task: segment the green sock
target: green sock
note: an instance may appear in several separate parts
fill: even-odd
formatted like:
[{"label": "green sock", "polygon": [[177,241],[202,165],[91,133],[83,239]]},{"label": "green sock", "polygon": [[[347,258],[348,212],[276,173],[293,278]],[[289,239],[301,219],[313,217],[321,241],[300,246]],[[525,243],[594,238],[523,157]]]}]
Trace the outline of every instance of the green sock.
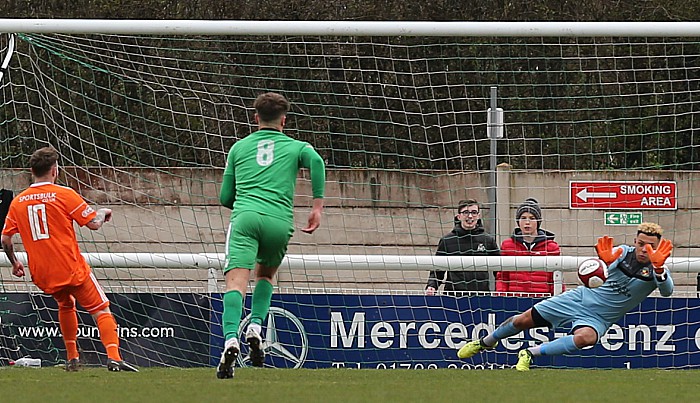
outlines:
[{"label": "green sock", "polygon": [[251,318],[251,323],[262,324],[268,313],[270,306],[274,286],[267,280],[261,279],[257,281],[252,297]]},{"label": "green sock", "polygon": [[223,314],[222,318],[223,326],[223,332],[225,340],[229,340],[231,338],[237,338],[243,309],[243,297],[240,292],[236,290],[226,292],[223,296]]}]

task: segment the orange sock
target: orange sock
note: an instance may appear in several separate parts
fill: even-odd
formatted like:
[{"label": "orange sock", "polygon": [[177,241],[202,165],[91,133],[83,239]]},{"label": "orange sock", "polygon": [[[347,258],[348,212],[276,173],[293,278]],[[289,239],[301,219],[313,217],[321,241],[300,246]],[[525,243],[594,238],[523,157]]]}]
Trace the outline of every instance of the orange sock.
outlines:
[{"label": "orange sock", "polygon": [[59,309],[58,314],[59,325],[63,336],[63,339],[67,353],[67,362],[75,358],[79,358],[77,343],[78,320],[75,308],[71,309]]},{"label": "orange sock", "polygon": [[122,359],[119,352],[119,340],[117,332],[117,325],[112,314],[110,313],[103,313],[97,317],[96,323],[100,333],[100,338],[105,348],[108,357],[114,360],[121,361]]}]

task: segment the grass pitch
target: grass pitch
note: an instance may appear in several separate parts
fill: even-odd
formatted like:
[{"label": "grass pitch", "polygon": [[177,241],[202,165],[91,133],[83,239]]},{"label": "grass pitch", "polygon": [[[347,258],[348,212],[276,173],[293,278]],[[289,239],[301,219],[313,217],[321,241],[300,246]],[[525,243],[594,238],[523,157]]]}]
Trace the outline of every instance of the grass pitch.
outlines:
[{"label": "grass pitch", "polygon": [[212,402],[216,401],[245,402],[434,402],[454,401],[487,402],[633,402],[641,401],[660,402],[697,401],[700,382],[700,370],[566,370],[536,369],[523,374],[513,370],[463,370],[453,369],[419,370],[324,369],[312,370],[238,368],[234,379],[216,380],[214,368],[183,369],[169,368],[144,368],[138,373],[111,373],[103,368],[88,368],[76,373],[68,373],[59,368],[4,368],[0,369],[0,395],[5,402],[170,402]]}]

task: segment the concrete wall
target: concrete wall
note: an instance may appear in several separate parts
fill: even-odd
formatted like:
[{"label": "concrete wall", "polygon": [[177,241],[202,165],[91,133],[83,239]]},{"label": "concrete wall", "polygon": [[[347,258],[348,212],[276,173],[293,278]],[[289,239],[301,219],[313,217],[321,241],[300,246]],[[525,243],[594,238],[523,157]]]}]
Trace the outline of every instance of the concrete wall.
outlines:
[{"label": "concrete wall", "polygon": [[[407,172],[354,169],[328,171],[326,208],[322,227],[312,235],[296,231],[288,249],[291,254],[433,254],[439,238],[450,230],[458,200],[471,197],[487,202],[488,174],[471,172]],[[65,167],[60,181],[76,189],[94,205],[110,207],[114,210],[114,221],[98,232],[80,229],[81,246],[84,252],[223,253],[229,210],[218,206],[218,187],[221,169],[144,169],[122,168],[88,169]],[[515,208],[527,197],[537,197],[543,210],[543,227],[555,233],[564,255],[593,256],[596,238],[606,234],[615,237],[616,243],[632,243],[635,233],[635,226],[604,226],[602,210],[569,210],[569,181],[574,180],[672,180],[678,183],[678,211],[643,211],[645,221],[655,221],[662,225],[676,246],[674,257],[700,256],[700,236],[693,231],[700,223],[700,174],[695,172],[643,171],[607,171],[603,172],[521,171],[499,166],[498,206],[483,211],[487,228],[495,229],[499,242],[510,234],[515,224],[514,218]],[[279,272],[280,286],[419,290],[423,288],[428,272],[428,267],[425,271],[377,273],[357,270],[350,273],[323,271]],[[116,286],[182,286],[203,287],[207,279],[206,271],[193,269],[167,270],[154,268],[132,269],[95,269],[104,282]],[[302,175],[298,181],[295,218],[297,229],[304,225],[311,201],[309,179]],[[0,170],[1,186],[17,191],[27,187],[31,179],[25,170]],[[0,268],[0,278],[5,285],[15,283],[7,268]],[[695,283],[694,275],[679,275],[680,282],[692,287]],[[564,279],[574,284],[575,278],[570,274]]]}]

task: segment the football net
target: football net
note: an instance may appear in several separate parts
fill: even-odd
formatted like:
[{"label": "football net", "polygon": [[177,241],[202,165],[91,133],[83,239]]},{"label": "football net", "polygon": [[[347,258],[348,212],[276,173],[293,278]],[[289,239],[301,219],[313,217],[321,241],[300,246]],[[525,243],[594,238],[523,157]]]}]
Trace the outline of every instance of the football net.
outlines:
[{"label": "football net", "polygon": [[[221,270],[229,211],[218,204],[218,192],[227,152],[234,142],[254,130],[252,102],[262,91],[282,92],[293,104],[285,133],[312,144],[326,160],[328,181],[323,226],[312,236],[296,231],[278,278],[267,330],[268,365],[282,367],[390,367],[473,366],[455,359],[455,348],[539,300],[543,295],[479,293],[423,295],[430,270],[487,270],[492,291],[495,271],[556,271],[556,283],[566,289],[578,286],[574,271],[579,261],[594,254],[592,246],[603,233],[614,236],[617,244],[633,242],[636,220],[660,222],[675,245],[676,299],[651,298],[612,329],[599,347],[568,358],[537,361],[542,366],[654,366],[680,368],[699,366],[696,326],[698,315],[694,258],[695,172],[700,161],[696,131],[699,49],[697,38],[595,32],[573,37],[564,31],[543,31],[542,36],[494,34],[508,24],[496,24],[485,34],[443,31],[439,22],[424,36],[410,30],[333,30],[331,25],[298,33],[294,22],[262,25],[248,32],[193,30],[147,32],[156,22],[118,33],[96,33],[75,20],[75,30],[34,31],[0,36],[0,49],[14,51],[0,83],[0,152],[2,187],[19,192],[32,182],[25,168],[30,153],[49,144],[61,153],[60,183],[74,188],[93,205],[113,208],[115,220],[98,231],[78,230],[79,242],[111,300],[120,329],[125,359],[144,365],[192,366],[213,365],[221,345],[221,294],[224,288]],[[452,230],[458,201],[472,197],[482,202],[484,227],[500,242],[512,235],[516,207],[529,196],[538,199],[543,210],[543,227],[555,233],[563,257],[433,259],[439,238]],[[63,361],[55,304],[27,280],[13,278],[7,266],[0,268],[0,365],[24,355],[40,356],[52,364]],[[570,209],[570,181],[674,181],[677,186],[677,208],[667,208],[663,197],[644,207]],[[506,342],[505,348],[474,362],[473,367],[504,367],[514,363],[517,349],[558,335],[539,329]],[[79,344],[84,362],[97,365],[105,361],[91,318],[82,315]],[[303,172],[298,181],[295,215],[296,227],[302,226],[311,205],[309,174]],[[500,119],[488,120],[488,107],[503,108],[504,137],[489,135]]]}]

